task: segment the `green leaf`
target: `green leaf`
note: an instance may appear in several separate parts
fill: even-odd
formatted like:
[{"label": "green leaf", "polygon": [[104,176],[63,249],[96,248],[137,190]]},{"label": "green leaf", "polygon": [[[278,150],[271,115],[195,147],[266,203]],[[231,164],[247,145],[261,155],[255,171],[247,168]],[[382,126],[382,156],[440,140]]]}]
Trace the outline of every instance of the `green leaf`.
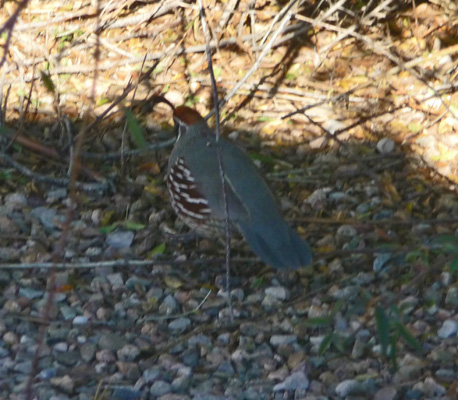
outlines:
[{"label": "green leaf", "polygon": [[390,344],[390,357],[393,368],[395,371],[397,368],[397,344],[399,336],[398,333],[391,335]]},{"label": "green leaf", "polygon": [[266,116],[262,116],[258,118],[257,121],[262,122],[270,122],[275,121],[278,119],[276,118]]},{"label": "green leaf", "polygon": [[0,135],[6,135],[4,134],[8,135],[12,134],[14,131],[11,129],[3,125],[1,126],[0,127]]},{"label": "green leaf", "polygon": [[332,325],[332,318],[328,316],[329,317],[323,317],[309,318],[305,321],[305,325],[308,327],[315,328],[324,327],[328,327]]},{"label": "green leaf", "polygon": [[265,155],[258,153],[250,153],[249,156],[252,160],[260,161],[263,163],[275,164],[275,160],[273,157],[266,155]]},{"label": "green leaf", "polygon": [[40,71],[41,79],[44,85],[49,92],[55,93],[55,86],[51,78],[48,74],[43,71]]},{"label": "green leaf", "polygon": [[436,237],[432,240],[432,244],[454,244],[458,246],[458,237],[454,235],[444,235]]},{"label": "green leaf", "polygon": [[424,252],[423,252],[420,250],[415,250],[406,254],[405,259],[406,262],[411,263],[417,260],[422,258],[424,256]]},{"label": "green leaf", "polygon": [[450,266],[450,270],[453,272],[458,272],[458,258],[455,258],[451,261]]},{"label": "green leaf", "polygon": [[413,122],[408,125],[408,129],[413,133],[417,133],[421,131],[422,128],[421,125],[415,122]]},{"label": "green leaf", "polygon": [[222,68],[220,67],[214,66],[213,69],[213,71],[215,78],[220,77],[222,74]]},{"label": "green leaf", "polygon": [[388,346],[390,342],[390,326],[388,318],[385,312],[381,307],[377,306],[375,310],[375,314],[377,331],[379,338],[382,350],[382,354],[387,357],[387,352]]},{"label": "green leaf", "polygon": [[325,336],[321,343],[319,347],[319,355],[322,355],[330,348],[331,344],[333,341],[334,334],[332,333],[326,336]]},{"label": "green leaf", "polygon": [[149,256],[150,258],[155,255],[159,254],[163,254],[165,252],[166,248],[166,247],[165,243],[161,243],[161,244],[157,246],[150,252]]},{"label": "green leaf", "polygon": [[0,173],[0,181],[3,181],[12,179],[12,170],[1,170]]},{"label": "green leaf", "polygon": [[340,299],[335,303],[331,309],[330,314],[333,317],[341,310],[346,303],[346,301],[342,299]]},{"label": "green leaf", "polygon": [[431,245],[435,248],[441,249],[442,250],[447,253],[456,254],[458,254],[458,237],[453,235],[445,235],[438,237],[434,238],[431,242]]},{"label": "green leaf", "polygon": [[131,111],[126,109],[125,113],[127,120],[127,124],[133,140],[138,148],[143,149],[147,148],[147,144],[145,139],[141,128]]},{"label": "green leaf", "polygon": [[408,329],[405,325],[399,322],[396,322],[396,328],[398,331],[400,336],[416,351],[420,353],[421,353],[422,347],[420,342]]},{"label": "green leaf", "polygon": [[113,223],[113,224],[102,227],[99,229],[101,233],[106,234],[111,232],[115,230],[120,224],[119,222],[118,222]]},{"label": "green leaf", "polygon": [[104,97],[100,98],[97,102],[97,106],[101,106],[105,104],[110,103],[111,101],[110,99],[106,97]]},{"label": "green leaf", "polygon": [[264,283],[264,278],[262,277],[258,277],[260,278],[256,278],[251,285],[251,288],[254,289],[259,289]]},{"label": "green leaf", "polygon": [[334,335],[333,338],[333,344],[334,346],[339,352],[344,353],[345,353],[346,349],[346,341],[342,336],[338,335]]},{"label": "green leaf", "polygon": [[123,224],[125,228],[131,230],[135,231],[144,229],[147,226],[144,224],[139,223],[132,221],[125,221]]},{"label": "green leaf", "polygon": [[192,28],[195,22],[194,18],[193,20],[190,21],[192,22],[190,22],[185,26],[184,31],[186,31],[191,28]]}]

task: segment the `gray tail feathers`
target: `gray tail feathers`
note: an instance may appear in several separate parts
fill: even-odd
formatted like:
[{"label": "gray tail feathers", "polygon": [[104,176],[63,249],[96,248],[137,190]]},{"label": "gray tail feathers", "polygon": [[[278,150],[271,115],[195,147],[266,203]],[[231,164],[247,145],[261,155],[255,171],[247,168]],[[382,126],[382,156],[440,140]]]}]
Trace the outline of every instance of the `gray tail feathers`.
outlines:
[{"label": "gray tail feathers", "polygon": [[310,264],[312,260],[312,252],[310,246],[291,228],[282,219],[275,224],[250,221],[243,223],[239,223],[238,225],[242,233],[253,252],[261,258],[263,262],[277,269],[296,269]]}]

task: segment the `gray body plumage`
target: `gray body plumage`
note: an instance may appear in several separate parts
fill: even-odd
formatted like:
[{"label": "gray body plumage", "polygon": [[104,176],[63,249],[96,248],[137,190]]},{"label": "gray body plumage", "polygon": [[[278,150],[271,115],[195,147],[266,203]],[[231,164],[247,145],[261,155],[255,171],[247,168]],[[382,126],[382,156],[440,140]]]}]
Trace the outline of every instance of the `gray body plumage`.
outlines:
[{"label": "gray body plumage", "polygon": [[280,214],[274,198],[268,186],[260,174],[257,168],[246,154],[232,143],[222,138],[216,143],[214,132],[207,125],[203,119],[187,127],[187,131],[180,135],[169,159],[168,172],[181,158],[195,180],[195,187],[208,202],[212,219],[224,221],[225,217],[225,211],[223,193],[216,146],[219,145],[226,185],[226,195],[231,225],[236,227],[242,234],[253,251],[266,263],[278,269],[291,268],[297,268],[310,264],[312,257],[310,247],[284,220]]}]

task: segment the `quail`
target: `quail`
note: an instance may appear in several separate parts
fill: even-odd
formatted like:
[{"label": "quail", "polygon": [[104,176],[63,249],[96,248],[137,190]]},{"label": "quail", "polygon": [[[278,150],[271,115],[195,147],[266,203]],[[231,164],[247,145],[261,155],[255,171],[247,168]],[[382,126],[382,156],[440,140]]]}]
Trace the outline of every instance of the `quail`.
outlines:
[{"label": "quail", "polygon": [[[309,245],[282,218],[273,195],[257,168],[246,153],[231,142],[223,138],[216,140],[216,135],[199,113],[193,109],[185,106],[174,107],[168,101],[164,101],[173,108],[173,118],[177,134],[177,139],[169,159],[167,173],[167,184],[173,209],[186,225],[199,233],[209,236],[221,234],[224,230],[227,215],[231,231],[239,231],[255,254],[265,263],[277,269],[294,269],[311,264],[312,253]],[[219,159],[221,162],[225,188],[224,194]]]}]

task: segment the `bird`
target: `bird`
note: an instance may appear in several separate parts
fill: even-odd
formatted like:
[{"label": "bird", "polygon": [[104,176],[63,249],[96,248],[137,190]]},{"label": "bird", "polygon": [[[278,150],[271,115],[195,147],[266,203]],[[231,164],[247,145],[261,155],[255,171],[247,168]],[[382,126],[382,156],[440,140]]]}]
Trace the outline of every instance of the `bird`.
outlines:
[{"label": "bird", "polygon": [[246,153],[230,141],[221,137],[217,140],[215,132],[208,126],[206,120],[194,109],[183,105],[175,108],[168,100],[158,100],[166,103],[173,108],[173,117],[177,138],[169,158],[166,177],[172,207],[177,215],[191,230],[208,237],[214,237],[225,232],[226,215],[231,233],[239,231],[251,249],[264,263],[276,269],[296,269],[311,264],[312,254],[310,246],[286,222],[281,215],[273,194],[257,168]]}]

